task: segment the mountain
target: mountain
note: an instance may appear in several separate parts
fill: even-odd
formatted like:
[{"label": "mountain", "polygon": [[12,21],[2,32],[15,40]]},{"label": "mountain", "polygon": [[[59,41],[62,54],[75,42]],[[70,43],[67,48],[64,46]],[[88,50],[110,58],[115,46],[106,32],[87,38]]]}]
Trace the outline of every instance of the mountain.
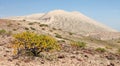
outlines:
[{"label": "mountain", "polygon": [[[73,33],[82,35],[86,36],[90,36],[100,39],[110,39],[118,37],[117,38],[120,36],[117,30],[113,29],[98,22],[86,16],[81,13],[76,11],[72,12],[68,12],[63,10],[53,10],[55,11],[51,11],[47,13],[34,14],[25,16],[12,17],[8,19],[19,20],[24,20],[32,22],[39,22],[44,24],[48,24],[50,26],[54,28],[61,29],[61,30]],[[116,35],[116,36],[114,35],[115,33]]]}]

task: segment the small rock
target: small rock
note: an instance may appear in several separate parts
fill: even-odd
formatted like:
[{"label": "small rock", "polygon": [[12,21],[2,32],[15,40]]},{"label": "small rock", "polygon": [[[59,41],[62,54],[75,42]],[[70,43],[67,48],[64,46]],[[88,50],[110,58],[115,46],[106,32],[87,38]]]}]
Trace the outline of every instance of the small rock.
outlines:
[{"label": "small rock", "polygon": [[28,63],[32,60],[28,59],[25,59],[24,62],[26,63]]},{"label": "small rock", "polygon": [[62,61],[62,63],[65,63],[65,61]]},{"label": "small rock", "polygon": [[0,46],[3,46],[5,44],[0,44]]},{"label": "small rock", "polygon": [[75,51],[71,53],[78,55],[80,53],[76,51]]},{"label": "small rock", "polygon": [[8,61],[12,62],[12,59],[8,59]]},{"label": "small rock", "polygon": [[18,56],[13,56],[12,59],[18,59],[20,57]]},{"label": "small rock", "polygon": [[112,63],[108,64],[110,65],[106,65],[109,66],[116,66]]},{"label": "small rock", "polygon": [[11,52],[7,50],[6,50],[6,52]]},{"label": "small rock", "polygon": [[83,61],[81,59],[77,58],[78,61]]},{"label": "small rock", "polygon": [[116,59],[112,56],[104,56],[109,60],[114,60]]},{"label": "small rock", "polygon": [[41,63],[42,64],[46,63],[42,60]]},{"label": "small rock", "polygon": [[18,63],[16,63],[15,66],[20,66],[20,64]]},{"label": "small rock", "polygon": [[5,57],[7,57],[7,55],[2,55]]},{"label": "small rock", "polygon": [[89,58],[88,55],[84,55],[84,57]]},{"label": "small rock", "polygon": [[57,57],[61,59],[64,58],[66,57],[63,55],[60,55]]},{"label": "small rock", "polygon": [[71,58],[75,58],[75,56],[71,56]]}]

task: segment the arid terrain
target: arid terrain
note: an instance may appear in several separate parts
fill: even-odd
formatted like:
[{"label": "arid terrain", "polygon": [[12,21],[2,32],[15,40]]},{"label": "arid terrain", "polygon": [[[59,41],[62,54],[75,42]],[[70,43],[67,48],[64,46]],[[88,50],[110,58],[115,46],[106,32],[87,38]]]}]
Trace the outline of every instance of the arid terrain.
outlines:
[{"label": "arid terrain", "polygon": [[[106,26],[78,12],[69,12],[61,10],[56,10],[46,13],[36,14],[24,16],[12,17],[1,19],[0,20],[0,66],[119,66],[120,64],[120,32],[116,30]],[[27,32],[25,31],[35,32],[33,33],[40,34],[49,35],[56,39],[58,43],[61,47],[61,49],[60,51],[48,52],[41,52],[40,54],[41,56],[40,57],[28,56],[21,56],[17,57],[14,55],[12,45],[11,47],[12,42],[14,39],[13,35],[18,33]],[[83,45],[80,47],[72,45],[71,46],[71,41],[82,42],[83,42],[84,46]]]}]

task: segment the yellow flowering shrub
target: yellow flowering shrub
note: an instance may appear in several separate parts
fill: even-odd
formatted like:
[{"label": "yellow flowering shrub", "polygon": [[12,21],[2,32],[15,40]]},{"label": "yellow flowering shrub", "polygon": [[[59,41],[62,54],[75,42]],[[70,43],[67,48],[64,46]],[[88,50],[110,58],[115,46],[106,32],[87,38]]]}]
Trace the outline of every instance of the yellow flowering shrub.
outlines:
[{"label": "yellow flowering shrub", "polygon": [[38,56],[40,52],[47,51],[56,50],[60,50],[60,47],[57,43],[56,39],[53,38],[53,37],[46,35],[40,35],[30,32],[22,32],[24,33],[19,33],[14,35],[14,39],[15,38],[13,42],[14,53],[18,55],[21,54],[26,54],[36,56]]}]

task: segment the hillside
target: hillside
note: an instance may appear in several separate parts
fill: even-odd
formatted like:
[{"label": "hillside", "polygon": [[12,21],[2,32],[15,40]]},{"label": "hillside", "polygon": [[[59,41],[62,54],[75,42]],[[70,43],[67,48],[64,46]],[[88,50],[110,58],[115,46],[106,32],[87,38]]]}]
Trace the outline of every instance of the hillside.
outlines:
[{"label": "hillside", "polygon": [[[12,17],[5,19],[0,19],[0,66],[119,66],[120,64],[120,33],[116,30],[109,28],[104,25],[89,18],[78,12],[68,12],[61,10],[57,10],[46,13],[29,15],[26,16]],[[14,35],[17,34],[22,34],[24,35],[20,38],[18,39],[21,41],[26,41],[21,39],[21,38],[25,38],[28,44],[34,44],[34,41],[38,42],[38,43],[35,44],[41,44],[39,48],[40,48],[42,44],[37,41],[41,41],[42,40],[37,40],[42,37],[38,36],[37,38],[35,38],[33,36],[40,35],[43,35],[50,36],[56,40],[58,45],[60,46],[60,50],[58,51],[49,51],[50,48],[38,54],[38,56],[30,55],[22,55],[17,54],[15,55],[13,51],[14,50],[14,46],[12,46],[15,39]],[[22,32],[31,32],[33,37],[33,38],[29,39],[31,36],[31,35],[26,35]],[[43,44],[49,42],[48,37],[43,39]],[[48,45],[43,46],[45,47],[49,46],[50,43],[48,43]],[[21,42],[21,44],[25,44],[27,43]],[[17,44],[20,46],[18,42],[14,43]],[[30,39],[38,39],[36,40],[32,40]],[[52,44],[53,46],[51,47],[54,47],[54,45]],[[33,33],[34,33],[36,34],[34,35]],[[53,40],[50,41],[53,42]]]}]

